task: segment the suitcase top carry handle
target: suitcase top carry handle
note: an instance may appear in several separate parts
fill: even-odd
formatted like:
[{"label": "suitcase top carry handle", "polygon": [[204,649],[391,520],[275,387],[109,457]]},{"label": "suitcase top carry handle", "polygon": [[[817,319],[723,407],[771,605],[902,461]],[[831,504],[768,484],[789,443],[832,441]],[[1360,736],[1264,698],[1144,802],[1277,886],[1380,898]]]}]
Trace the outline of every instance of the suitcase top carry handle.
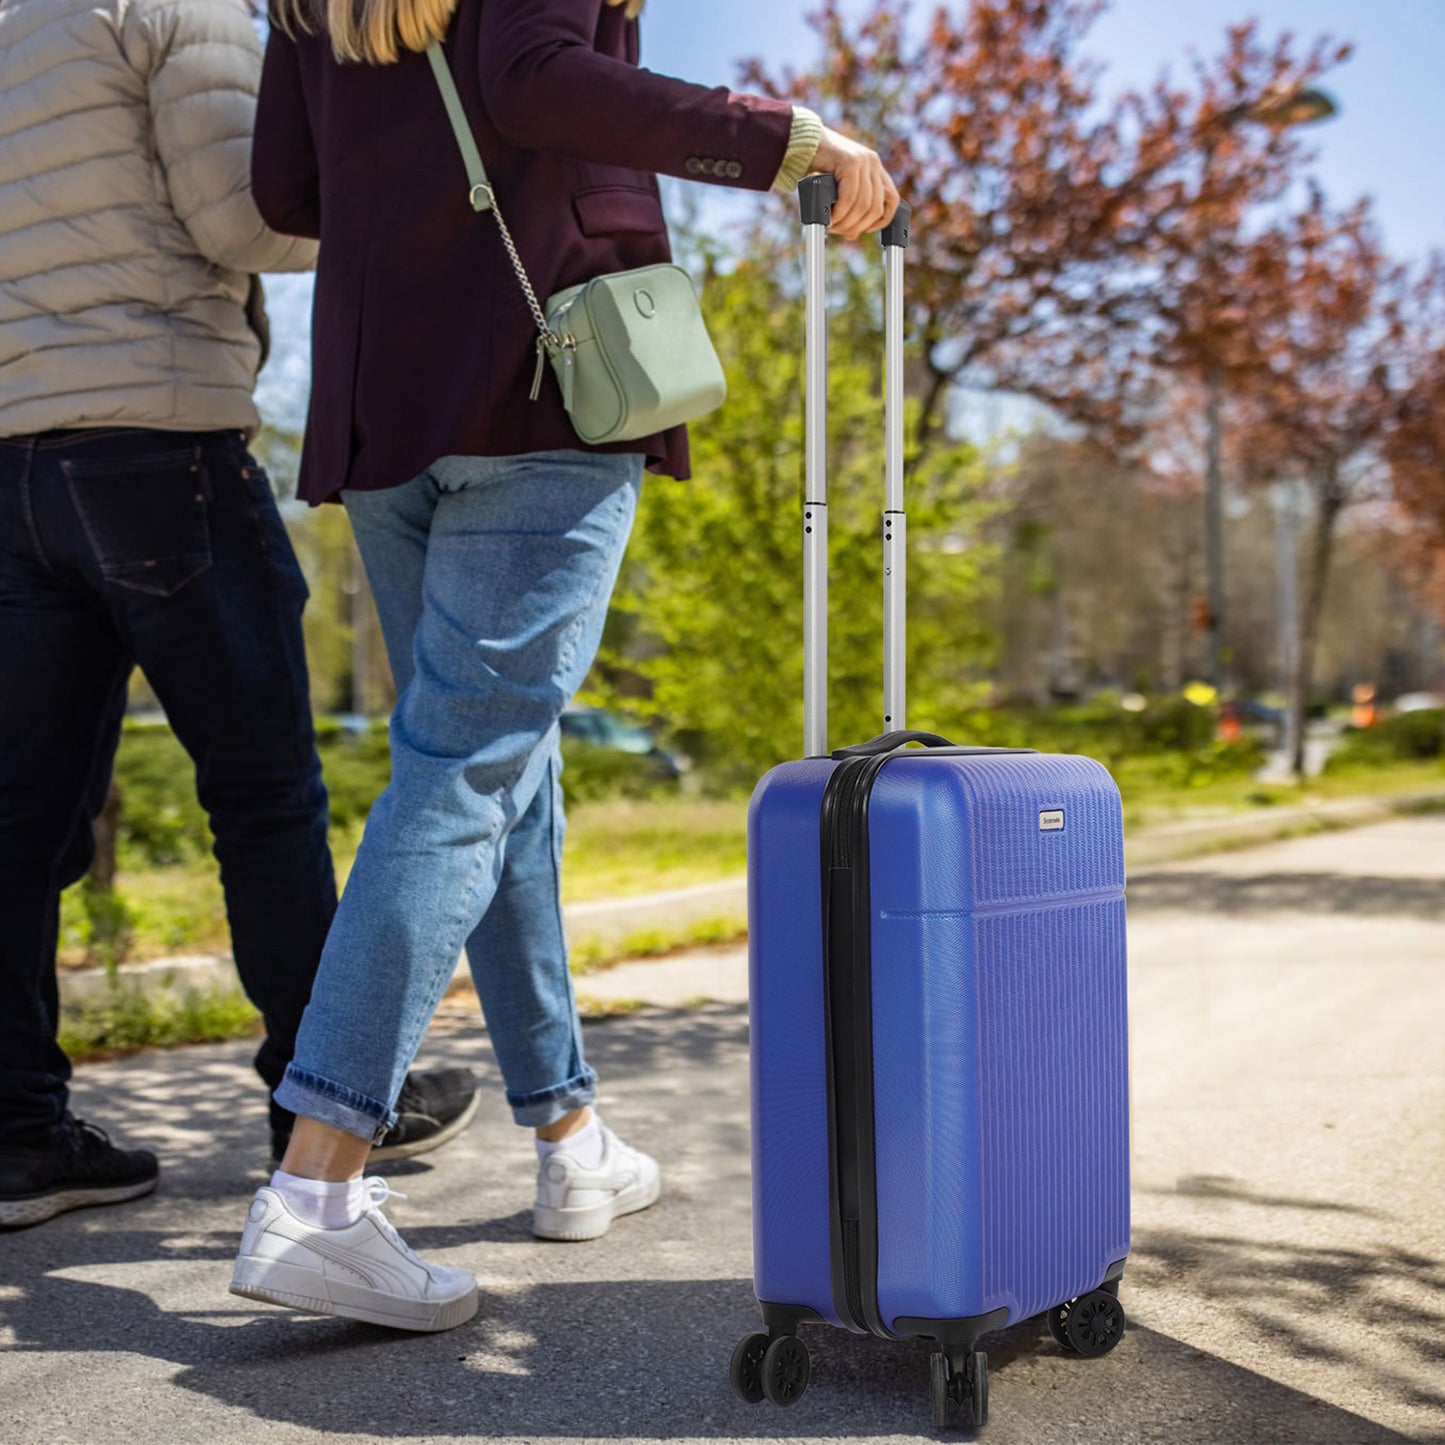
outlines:
[{"label": "suitcase top carry handle", "polygon": [[920,743],[929,748],[954,746],[951,741],[936,733],[925,731],[901,729],[881,734],[864,743],[836,749],[830,754],[834,759],[882,754],[901,748],[911,743]]},{"label": "suitcase top carry handle", "polygon": [[924,751],[951,756],[1034,753],[1035,749],[958,745],[936,733],[916,730],[896,730],[878,736],[864,743],[833,750],[831,757],[836,760],[906,752],[912,743],[922,743]]},{"label": "suitcase top carry handle", "polygon": [[[827,756],[827,447],[826,424],[827,337],[825,290],[826,233],[838,194],[836,178],[822,174],[805,177],[798,189],[805,244],[805,488],[803,506],[804,576],[804,752],[809,757]],[[893,218],[880,234],[885,263],[885,500],[882,521],[884,580],[884,727],[892,731],[904,728],[906,703],[906,521],[903,492],[903,253],[909,242],[911,209],[901,202]]]}]

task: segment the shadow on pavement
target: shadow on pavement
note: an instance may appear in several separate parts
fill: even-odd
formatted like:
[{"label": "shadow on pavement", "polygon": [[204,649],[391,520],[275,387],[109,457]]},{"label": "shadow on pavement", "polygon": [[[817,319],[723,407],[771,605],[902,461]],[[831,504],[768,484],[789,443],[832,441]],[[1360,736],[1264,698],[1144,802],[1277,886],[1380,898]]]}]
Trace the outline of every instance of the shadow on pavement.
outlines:
[{"label": "shadow on pavement", "polygon": [[1238,876],[1205,872],[1147,872],[1129,877],[1128,906],[1131,911],[1150,910],[1216,911],[1230,914],[1292,912],[1408,917],[1430,920],[1445,920],[1445,879],[1345,875],[1329,873],[1285,873]]},{"label": "shadow on pavement", "polygon": [[[625,1439],[854,1437],[928,1432],[926,1345],[860,1339],[822,1328],[807,1331],[815,1383],[792,1410],[744,1406],[733,1398],[725,1380],[729,1349],[754,1316],[750,1288],[742,1279],[672,1281],[616,1280],[488,1291],[476,1321],[446,1335],[409,1337],[345,1321],[233,1310],[167,1312],[141,1291],[50,1274],[10,1293],[2,1311],[13,1341],[8,1353],[43,1350],[139,1353],[180,1366],[173,1383],[256,1417],[334,1436],[428,1438],[464,1435]],[[1113,1356],[1089,1362],[1063,1358],[1037,1320],[989,1338],[994,1418],[989,1438],[1038,1441],[1092,1438],[1082,1420],[1106,1429],[1146,1417],[1150,1436],[1184,1444],[1227,1440],[1346,1442],[1357,1445],[1408,1438],[1147,1329],[1134,1328]],[[86,1237],[97,1247],[88,1262],[67,1251],[66,1269],[155,1254],[174,1260],[229,1260],[231,1236],[212,1235],[163,1249],[161,1239],[123,1231]],[[138,1419],[114,1438],[144,1430]]]},{"label": "shadow on pavement", "polygon": [[[1337,1245],[1285,1244],[1221,1233],[1142,1233],[1136,1234],[1129,1275],[1136,1284],[1208,1302],[1209,1310],[1234,1323],[1235,1331],[1268,1340],[1271,1348],[1295,1360],[1331,1363],[1355,1375],[1361,1385],[1421,1410],[1445,1412],[1445,1391],[1421,1383],[1445,1381],[1445,1265],[1427,1256],[1387,1244],[1368,1249]],[[1390,1352],[1375,1351],[1367,1362],[1354,1346],[1360,1334],[1388,1338]],[[1273,1201],[1249,1195],[1251,1202],[1296,1207],[1292,1201]]]},{"label": "shadow on pavement", "polygon": [[[480,1274],[484,1302],[474,1322],[444,1335],[416,1336],[253,1306],[224,1293],[245,1198],[262,1176],[265,1154],[263,1094],[246,1067],[247,1044],[128,1059],[81,1072],[78,1106],[104,1124],[125,1121],[127,1137],[160,1143],[167,1165],[161,1193],[128,1209],[82,1212],[0,1240],[0,1416],[8,1441],[54,1440],[252,1439],[259,1421],[339,1438],[571,1437],[624,1440],[927,1437],[927,1344],[864,1340],[821,1328],[807,1331],[815,1383],[792,1410],[738,1403],[726,1383],[728,1355],[758,1318],[748,1279],[746,1010],[722,1006],[588,1027],[587,1052],[602,1074],[603,1107],[634,1121],[646,1116],[671,1180],[665,1205],[588,1247],[538,1245],[524,1201],[531,1148],[509,1123],[486,1039],[477,1029],[428,1039],[427,1057],[476,1066],[486,1091],[476,1123],[431,1169],[411,1165],[413,1199],[402,1231],[421,1251],[448,1249]],[[1406,1438],[1350,1412],[1152,1329],[1135,1327],[1114,1354],[1093,1362],[1064,1355],[1035,1320],[990,1340],[994,1444],[1156,1439],[1187,1445],[1232,1441],[1384,1442]],[[1366,1386],[1437,1406],[1435,1392],[1330,1351],[1330,1310],[1346,1308],[1410,1352],[1419,1375],[1445,1324],[1445,1281],[1438,1263],[1399,1250],[1260,1246],[1218,1230],[1205,1237],[1167,1232],[1140,1238],[1123,1290],[1184,1299],[1201,1314],[1225,1308],[1271,1332],[1260,1372],[1281,1357],[1337,1359]],[[1441,1308],[1426,1311],[1398,1296],[1424,1286]]]},{"label": "shadow on pavement", "polygon": [[[162,1159],[164,1195],[196,1200],[245,1199],[270,1170],[265,1086],[249,1065],[255,1041],[151,1051],[78,1069],[74,1083],[75,1111],[108,1131],[123,1146],[153,1148]],[[643,1085],[650,1098],[669,1112],[696,1100],[735,1104],[737,1052],[748,1047],[747,1005],[708,1004],[689,1010],[586,1023],[584,1030],[588,1058],[601,1073],[603,1106],[619,1080]],[[501,1123],[503,1087],[489,1041],[478,1020],[429,1034],[417,1065],[467,1064],[478,1076],[484,1114]],[[745,1164],[748,1152],[746,1074],[743,1070],[741,1108],[708,1120],[719,1148],[739,1152]],[[436,1160],[428,1156],[375,1167],[374,1172],[396,1177],[430,1171]],[[123,1079],[123,1089],[95,1085],[102,1079]]]},{"label": "shadow on pavement", "polygon": [[1227,1176],[1193,1175],[1179,1179],[1173,1190],[1152,1190],[1135,1187],[1135,1197],[1142,1193],[1158,1194],[1170,1197],[1184,1196],[1216,1200],[1230,1200],[1273,1208],[1353,1215],[1369,1218],[1379,1216],[1379,1211],[1362,1206],[1339,1202],[1261,1194],[1242,1182]]}]

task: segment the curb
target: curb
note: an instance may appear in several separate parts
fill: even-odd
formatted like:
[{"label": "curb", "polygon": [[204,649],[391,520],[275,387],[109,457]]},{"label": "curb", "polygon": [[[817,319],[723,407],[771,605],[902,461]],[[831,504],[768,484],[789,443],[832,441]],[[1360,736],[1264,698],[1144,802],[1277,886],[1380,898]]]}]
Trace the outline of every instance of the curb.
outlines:
[{"label": "curb", "polygon": [[[239,985],[233,961],[229,954],[217,955],[188,955],[123,966],[118,975],[127,987],[148,993],[172,990],[182,993],[194,990],[203,992],[238,989]],[[110,996],[110,979],[104,967],[62,969],[59,973],[59,990],[62,1007],[102,1003]]]},{"label": "curb", "polygon": [[1357,827],[1426,809],[1445,807],[1445,791],[1377,798],[1344,798],[1284,809],[1262,808],[1256,812],[1211,819],[1198,819],[1146,829],[1131,841],[1126,838],[1126,862],[1131,870],[1181,860],[1211,852],[1258,846],[1310,832]]},{"label": "curb", "polygon": [[[580,901],[563,906],[564,928],[570,949],[576,951],[585,946],[615,947],[642,930],[664,926],[674,929],[715,917],[746,917],[747,892],[745,875],[686,887],[612,899]],[[123,966],[119,975],[126,985],[146,992],[230,990],[239,987],[232,956],[228,953],[179,956]],[[103,1002],[110,994],[109,976],[102,967],[63,969],[58,975],[62,1006],[80,1006]],[[453,975],[457,980],[470,978],[466,960],[461,958]]]},{"label": "curb", "polygon": [[[1445,807],[1445,791],[1384,798],[1347,798],[1306,806],[1169,824],[1143,831],[1125,845],[1127,866],[1133,871],[1214,852],[1259,846],[1306,832],[1358,827],[1421,809]],[[743,916],[746,912],[746,877],[739,877],[624,898],[582,901],[563,906],[564,924],[570,948],[593,940],[613,946],[645,928],[675,927],[721,915]],[[232,989],[239,986],[229,954],[181,956],[122,967],[121,976],[128,985],[147,991]],[[635,970],[656,969],[656,962],[621,962],[574,980],[579,997],[625,998]],[[61,969],[59,981],[61,1005],[72,1006],[103,1001],[109,994],[109,981],[104,968]],[[736,994],[739,964],[736,951],[697,949],[698,957],[723,956],[726,962],[702,968],[722,968],[724,999]],[[459,960],[454,979],[469,978],[465,958]],[[701,979],[690,997],[708,993]],[[713,989],[722,980],[710,974]]]}]

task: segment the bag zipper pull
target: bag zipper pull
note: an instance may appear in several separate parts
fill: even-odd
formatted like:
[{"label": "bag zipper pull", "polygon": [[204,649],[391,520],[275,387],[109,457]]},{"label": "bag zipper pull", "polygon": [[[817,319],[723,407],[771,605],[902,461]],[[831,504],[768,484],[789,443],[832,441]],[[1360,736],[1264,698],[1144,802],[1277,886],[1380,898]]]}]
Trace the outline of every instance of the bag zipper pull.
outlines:
[{"label": "bag zipper pull", "polygon": [[562,371],[559,377],[565,409],[570,413],[573,405],[574,391],[576,340],[568,334],[559,340],[555,335],[551,337],[539,335],[536,345],[537,360],[529,399],[534,402],[538,399],[542,383],[545,359],[560,351],[562,359]]},{"label": "bag zipper pull", "polygon": [[569,338],[563,341],[562,354],[562,363],[563,367],[561,380],[564,406],[569,414],[573,411],[576,343]]}]

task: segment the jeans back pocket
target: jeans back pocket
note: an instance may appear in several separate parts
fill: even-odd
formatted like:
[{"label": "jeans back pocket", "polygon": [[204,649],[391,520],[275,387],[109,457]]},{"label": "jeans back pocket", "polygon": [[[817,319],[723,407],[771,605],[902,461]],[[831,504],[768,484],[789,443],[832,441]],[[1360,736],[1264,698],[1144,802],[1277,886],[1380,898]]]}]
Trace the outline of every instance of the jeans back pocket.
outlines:
[{"label": "jeans back pocket", "polygon": [[116,585],[160,596],[173,594],[211,566],[212,554],[208,510],[209,478],[201,447],[191,447],[114,457],[67,458],[60,463],[73,504],[104,580]]}]

